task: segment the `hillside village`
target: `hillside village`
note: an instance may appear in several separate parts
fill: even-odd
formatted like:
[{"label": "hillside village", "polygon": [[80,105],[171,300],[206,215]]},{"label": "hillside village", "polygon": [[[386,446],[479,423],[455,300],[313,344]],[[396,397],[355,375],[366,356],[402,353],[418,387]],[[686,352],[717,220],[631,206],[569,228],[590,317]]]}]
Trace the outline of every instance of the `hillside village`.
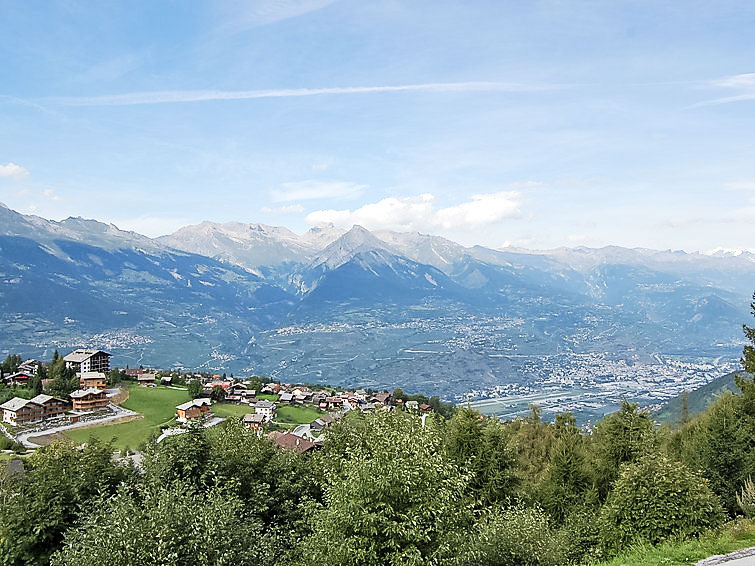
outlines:
[{"label": "hillside village", "polygon": [[427,399],[422,396],[406,396],[399,389],[393,393],[368,390],[341,390],[329,387],[281,383],[257,376],[246,378],[207,373],[181,373],[142,368],[111,369],[110,353],[97,349],[77,349],[62,357],[63,366],[78,388],[63,396],[48,375],[49,365],[37,360],[18,361],[21,357],[8,358],[5,363],[15,371],[6,375],[0,367],[0,378],[5,396],[14,395],[0,405],[0,431],[14,442],[19,442],[28,448],[37,447],[36,438],[53,433],[63,433],[77,428],[111,424],[125,418],[141,416],[120,406],[132,388],[164,388],[186,392],[190,399],[176,405],[172,424],[164,428],[156,440],[186,432],[193,426],[216,426],[232,416],[241,419],[245,427],[269,436],[279,446],[303,452],[313,449],[323,442],[327,428],[350,411],[365,413],[400,409],[424,415],[446,408],[436,398]]}]

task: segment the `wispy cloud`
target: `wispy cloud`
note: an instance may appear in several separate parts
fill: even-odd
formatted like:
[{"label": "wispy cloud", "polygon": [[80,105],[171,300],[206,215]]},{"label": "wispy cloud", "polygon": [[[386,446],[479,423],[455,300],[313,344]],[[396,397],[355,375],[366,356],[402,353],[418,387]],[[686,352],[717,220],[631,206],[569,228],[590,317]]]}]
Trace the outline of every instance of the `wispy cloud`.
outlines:
[{"label": "wispy cloud", "polygon": [[293,205],[289,205],[272,208],[270,207],[263,207],[259,210],[264,213],[284,214],[299,213],[304,212],[305,208],[299,204],[295,204]]},{"label": "wispy cloud", "polygon": [[435,229],[460,230],[476,229],[496,223],[508,218],[521,217],[521,194],[515,191],[473,195],[470,200],[453,206],[436,209],[434,195],[427,193],[414,197],[390,197],[374,203],[367,204],[355,210],[319,210],[306,215],[309,224],[331,223],[344,228],[357,224],[373,229],[416,230],[431,230]]},{"label": "wispy cloud", "polygon": [[507,92],[528,92],[554,90],[568,88],[568,85],[514,83],[487,81],[469,81],[467,82],[451,82],[369,86],[255,90],[237,91],[203,90],[188,90],[141,92],[89,97],[60,97],[47,99],[51,102],[73,106],[101,106],[134,105],[236,100],[247,100],[273,98],[382,93],[415,92],[490,92],[494,91]]},{"label": "wispy cloud", "polygon": [[709,86],[716,88],[723,88],[732,91],[740,91],[736,94],[705,101],[696,104],[691,107],[696,107],[725,104],[755,99],[755,73],[745,73],[721,78],[710,82]]},{"label": "wispy cloud", "polygon": [[291,182],[283,183],[277,188],[270,192],[271,199],[275,202],[288,202],[306,200],[338,198],[352,198],[358,196],[367,186],[351,182],[333,181],[305,180],[307,181]]},{"label": "wispy cloud", "polygon": [[28,175],[29,171],[23,167],[11,162],[4,165],[0,165],[0,177],[7,177],[20,178]]},{"label": "wispy cloud", "polygon": [[338,0],[257,0],[252,2],[243,2],[239,7],[233,6],[232,13],[222,28],[232,33],[297,17],[319,10],[332,4]]}]

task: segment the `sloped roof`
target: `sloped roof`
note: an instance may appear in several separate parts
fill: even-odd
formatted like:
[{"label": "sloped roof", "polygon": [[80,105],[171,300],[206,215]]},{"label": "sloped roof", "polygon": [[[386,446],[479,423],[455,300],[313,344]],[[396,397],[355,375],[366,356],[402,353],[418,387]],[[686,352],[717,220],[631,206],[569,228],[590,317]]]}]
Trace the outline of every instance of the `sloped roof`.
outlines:
[{"label": "sloped roof", "polygon": [[0,406],[1,409],[12,411],[14,412],[19,410],[24,407],[28,404],[33,402],[33,401],[17,397],[14,397],[5,403]]},{"label": "sloped roof", "polygon": [[96,388],[87,388],[85,389],[81,389],[73,392],[70,395],[71,398],[82,398],[92,394],[97,396],[104,395],[104,391]]},{"label": "sloped roof", "polygon": [[274,439],[274,443],[278,446],[285,449],[294,450],[300,453],[305,452],[315,447],[315,444],[305,439],[290,433],[287,433],[276,436]]},{"label": "sloped roof", "polygon": [[59,400],[52,396],[44,394],[40,394],[31,399],[32,402],[42,405],[52,400]]},{"label": "sloped roof", "polygon": [[100,350],[94,350],[78,349],[66,355],[63,359],[68,362],[80,363],[88,359],[96,354],[101,353],[105,355],[110,356],[110,354],[104,351]]},{"label": "sloped roof", "polygon": [[257,413],[250,413],[244,415],[243,420],[244,423],[250,423],[254,424],[255,423],[260,424],[264,422],[264,415]]},{"label": "sloped roof", "polygon": [[199,407],[206,405],[210,405],[211,403],[210,399],[202,398],[197,398],[177,406],[176,407],[177,410],[187,410],[194,406]]}]

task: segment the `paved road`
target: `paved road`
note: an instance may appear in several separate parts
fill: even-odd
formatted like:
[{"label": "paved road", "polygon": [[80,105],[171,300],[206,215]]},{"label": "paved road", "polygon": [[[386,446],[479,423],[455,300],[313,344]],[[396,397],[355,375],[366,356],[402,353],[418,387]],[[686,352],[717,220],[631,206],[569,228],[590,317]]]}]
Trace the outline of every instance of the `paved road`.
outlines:
[{"label": "paved road", "polygon": [[27,448],[37,448],[40,446],[31,440],[33,437],[49,435],[68,430],[93,426],[103,424],[126,417],[133,416],[140,416],[140,414],[110,403],[109,407],[114,413],[101,419],[86,421],[52,428],[40,431],[25,432],[18,435],[15,439]]},{"label": "paved road", "polygon": [[719,565],[728,566],[755,566],[755,547],[752,547],[738,551],[725,555],[720,555],[707,558],[696,563],[696,566],[715,566]]}]

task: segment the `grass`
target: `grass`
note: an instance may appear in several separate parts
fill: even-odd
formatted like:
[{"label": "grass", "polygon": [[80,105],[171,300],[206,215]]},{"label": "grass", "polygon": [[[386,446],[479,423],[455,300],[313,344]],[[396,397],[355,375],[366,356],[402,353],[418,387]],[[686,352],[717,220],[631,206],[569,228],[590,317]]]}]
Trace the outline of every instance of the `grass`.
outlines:
[{"label": "grass", "polygon": [[136,449],[153,433],[158,432],[173,422],[175,414],[175,406],[189,400],[187,392],[162,387],[148,388],[133,386],[129,390],[130,394],[129,398],[122,406],[143,415],[143,418],[123,423],[84,429],[75,429],[66,431],[65,435],[77,443],[86,442],[93,437],[103,441],[114,440],[113,448],[123,450],[127,448]]},{"label": "grass", "polygon": [[668,543],[654,547],[647,545],[638,546],[632,549],[608,562],[604,562],[593,566],[670,566],[686,564],[692,564],[697,561],[710,556],[729,553],[741,549],[755,546],[755,526],[751,520],[745,519],[741,519],[731,522],[724,526],[721,530],[695,540],[678,543]]},{"label": "grass", "polygon": [[279,400],[279,395],[275,394],[259,394],[255,397],[260,400],[265,400],[272,401],[274,402]]},{"label": "grass", "polygon": [[255,409],[247,404],[214,403],[211,408],[212,413],[220,417],[242,417],[246,414],[255,412]]},{"label": "grass", "polygon": [[309,424],[325,413],[325,412],[310,406],[298,406],[284,405],[278,407],[276,416],[274,420],[278,423],[284,425],[290,425]]}]

